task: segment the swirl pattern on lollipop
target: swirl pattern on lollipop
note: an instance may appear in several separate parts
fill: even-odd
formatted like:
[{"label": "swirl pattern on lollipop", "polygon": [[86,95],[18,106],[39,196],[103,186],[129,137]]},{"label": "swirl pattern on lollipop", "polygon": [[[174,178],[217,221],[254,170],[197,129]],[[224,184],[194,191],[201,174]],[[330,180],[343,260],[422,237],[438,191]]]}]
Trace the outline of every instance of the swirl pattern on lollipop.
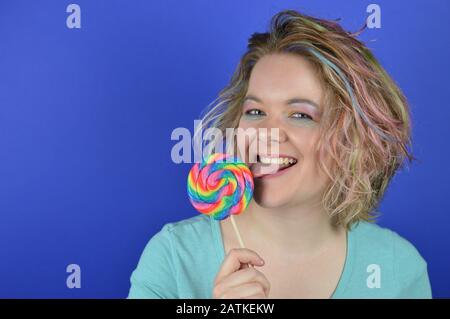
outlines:
[{"label": "swirl pattern on lollipop", "polygon": [[226,154],[216,153],[209,156],[206,160],[201,163],[196,163],[189,172],[187,186],[189,199],[193,206],[201,213],[212,216],[215,220],[222,220],[231,215],[237,215],[244,211],[248,205],[253,195],[254,186],[252,174],[246,164],[240,161],[237,157],[233,157]]}]

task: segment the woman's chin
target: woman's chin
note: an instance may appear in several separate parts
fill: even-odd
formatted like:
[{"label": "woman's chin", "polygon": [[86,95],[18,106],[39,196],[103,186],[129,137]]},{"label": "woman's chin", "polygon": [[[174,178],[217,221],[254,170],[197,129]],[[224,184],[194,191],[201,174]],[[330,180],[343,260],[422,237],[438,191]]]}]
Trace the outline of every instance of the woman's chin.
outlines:
[{"label": "woman's chin", "polygon": [[254,201],[260,206],[266,208],[274,208],[286,206],[290,201],[289,190],[285,189],[284,187],[272,189],[268,187],[259,187],[256,184],[253,196]]},{"label": "woman's chin", "polygon": [[261,206],[267,208],[271,208],[282,207],[288,204],[292,198],[294,194],[293,193],[296,184],[292,180],[293,176],[289,174],[276,174],[274,175],[267,175],[261,178],[254,178],[254,192],[253,196],[256,203]]}]

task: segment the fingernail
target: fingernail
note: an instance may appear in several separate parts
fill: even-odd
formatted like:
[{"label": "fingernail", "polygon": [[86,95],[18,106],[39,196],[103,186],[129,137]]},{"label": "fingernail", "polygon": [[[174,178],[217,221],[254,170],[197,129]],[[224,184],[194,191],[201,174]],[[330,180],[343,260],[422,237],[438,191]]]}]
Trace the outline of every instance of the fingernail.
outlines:
[{"label": "fingernail", "polygon": [[259,265],[263,265],[264,264],[264,260],[260,259],[259,258],[259,263],[258,261]]}]

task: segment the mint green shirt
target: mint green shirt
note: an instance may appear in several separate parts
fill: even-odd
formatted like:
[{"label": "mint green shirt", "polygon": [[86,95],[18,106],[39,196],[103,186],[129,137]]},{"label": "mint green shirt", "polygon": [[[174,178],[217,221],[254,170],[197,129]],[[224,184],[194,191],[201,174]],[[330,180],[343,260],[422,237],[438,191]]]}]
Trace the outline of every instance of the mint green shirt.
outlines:
[{"label": "mint green shirt", "polygon": [[[213,282],[225,257],[220,222],[206,215],[199,215],[174,223],[168,223],[148,242],[130,279],[131,285],[128,298],[212,298]],[[394,232],[371,223],[361,222],[353,225],[347,236],[347,253],[344,268],[332,298],[431,298],[432,294],[425,261],[412,244]]]}]

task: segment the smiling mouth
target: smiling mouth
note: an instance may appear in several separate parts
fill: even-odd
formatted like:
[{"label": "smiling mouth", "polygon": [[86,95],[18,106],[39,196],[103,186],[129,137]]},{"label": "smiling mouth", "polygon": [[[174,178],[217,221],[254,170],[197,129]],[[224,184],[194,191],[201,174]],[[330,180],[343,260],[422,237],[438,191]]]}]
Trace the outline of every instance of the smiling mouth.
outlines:
[{"label": "smiling mouth", "polygon": [[267,156],[257,155],[257,162],[249,166],[255,179],[259,178],[277,176],[284,172],[284,171],[297,164],[298,160],[294,157],[283,154],[279,156],[273,157],[275,156]]}]

